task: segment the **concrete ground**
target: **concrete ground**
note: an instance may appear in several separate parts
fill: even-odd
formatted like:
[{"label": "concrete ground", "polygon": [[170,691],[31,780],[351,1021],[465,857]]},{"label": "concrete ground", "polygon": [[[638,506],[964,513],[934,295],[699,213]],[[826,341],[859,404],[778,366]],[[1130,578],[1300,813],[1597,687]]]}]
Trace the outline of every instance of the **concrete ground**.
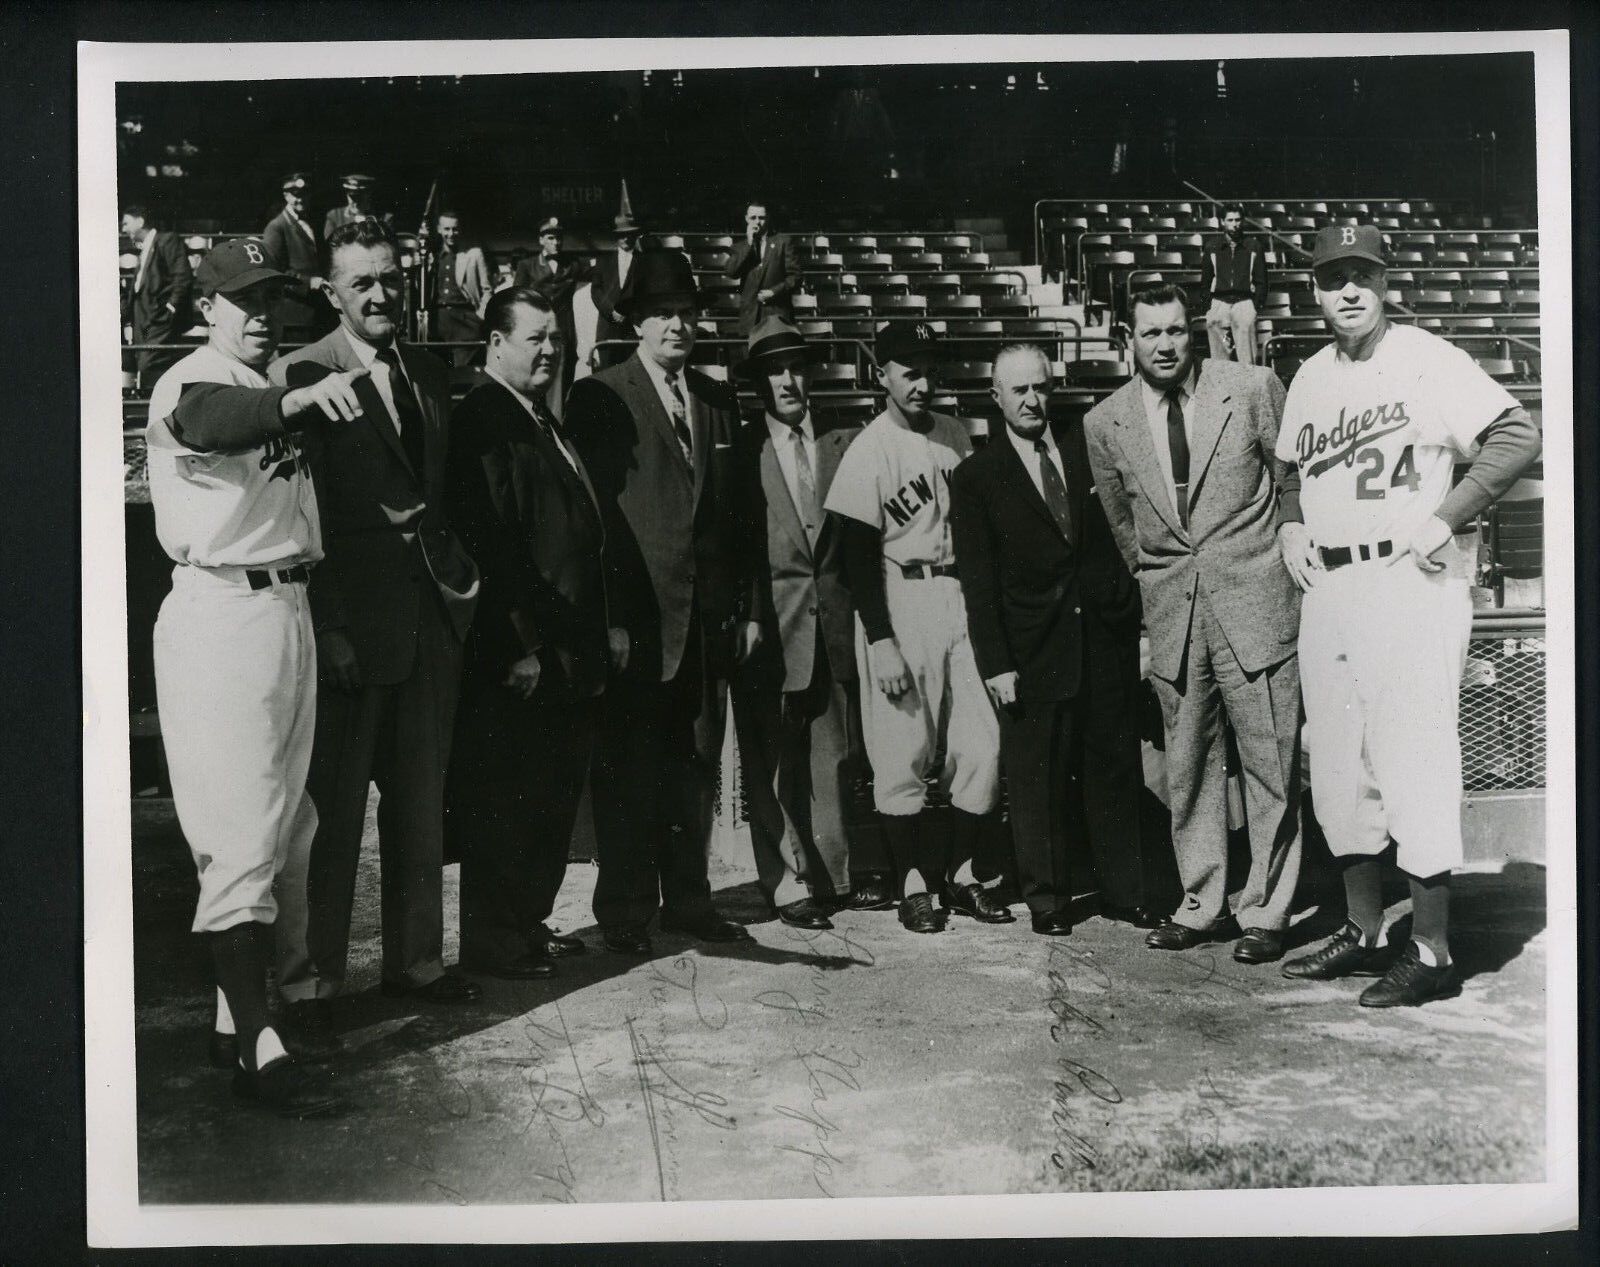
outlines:
[{"label": "concrete ground", "polygon": [[[196,881],[168,801],[134,802],[136,984],[140,1189],[145,1202],[543,1202],[1527,1181],[1543,1177],[1544,869],[1526,864],[1460,879],[1455,931],[1466,986],[1459,997],[1415,1010],[1372,1012],[1355,1006],[1362,983],[1291,984],[1275,966],[1238,966],[1223,945],[1175,955],[1142,949],[1142,933],[1084,912],[1068,940],[1036,938],[1025,925],[981,926],[960,919],[939,937],[905,934],[890,913],[843,913],[834,932],[802,933],[770,918],[748,876],[730,867],[712,877],[723,910],[751,923],[755,944],[721,949],[658,933],[656,959],[640,963],[602,950],[589,913],[593,867],[573,865],[553,923],[592,945],[549,983],[488,982],[478,1005],[443,1011],[378,995],[376,847],[364,856],[349,996],[337,1016],[348,1055],[332,1069],[353,1107],[340,1118],[296,1124],[239,1107],[203,1057],[213,998],[201,943],[187,932]],[[1291,942],[1302,945],[1331,931],[1340,912],[1313,904],[1297,914]],[[447,869],[447,963],[455,959],[455,868]],[[1400,890],[1390,917],[1408,922]]]}]

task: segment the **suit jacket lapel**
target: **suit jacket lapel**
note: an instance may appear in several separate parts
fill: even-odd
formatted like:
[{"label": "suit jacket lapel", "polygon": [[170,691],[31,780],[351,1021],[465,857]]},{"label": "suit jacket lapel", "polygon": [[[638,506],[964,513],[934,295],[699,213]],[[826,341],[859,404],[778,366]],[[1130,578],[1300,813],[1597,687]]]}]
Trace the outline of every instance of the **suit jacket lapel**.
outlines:
[{"label": "suit jacket lapel", "polygon": [[708,413],[709,407],[691,387],[686,371],[681,374],[692,439],[693,491],[693,502],[697,505],[705,483],[711,462],[713,441]]},{"label": "suit jacket lapel", "polygon": [[1190,494],[1191,508],[1200,495],[1206,473],[1218,447],[1221,435],[1231,417],[1230,395],[1224,393],[1217,375],[1207,374],[1202,365],[1193,405],[1194,415],[1192,430],[1191,483]]},{"label": "suit jacket lapel", "polygon": [[[769,434],[764,434],[760,440],[759,465],[763,492],[768,506],[776,513],[785,530],[805,557],[812,558],[811,547],[782,471],[775,446]],[[763,418],[756,423],[766,433],[767,421]]]},{"label": "suit jacket lapel", "polygon": [[[369,375],[355,382],[355,391],[363,406],[363,415],[373,429],[405,468],[420,479],[421,474],[413,471],[390,412]],[[324,338],[322,346],[334,368],[340,372],[361,368],[361,362],[356,355],[344,330],[341,326]]]},{"label": "suit jacket lapel", "polygon": [[693,483],[698,478],[685,459],[680,445],[664,406],[649,374],[640,362],[637,354],[627,362],[631,388],[635,401],[656,431],[658,441],[667,446],[669,456],[678,470]]},{"label": "suit jacket lapel", "polygon": [[1112,398],[1118,407],[1114,417],[1115,434],[1135,476],[1153,507],[1177,538],[1188,539],[1181,526],[1155,451],[1144,407],[1139,378],[1135,377]]},{"label": "suit jacket lapel", "polygon": [[1061,528],[1011,439],[1004,431],[1005,424],[1001,422],[996,429],[998,433],[993,436],[990,443],[1003,448],[999,456],[1002,478],[1008,481],[1013,492],[1042,518],[1058,538],[1065,540]]},{"label": "suit jacket lapel", "polygon": [[422,354],[397,340],[396,344],[401,364],[424,419],[423,448],[424,472],[420,473],[425,488],[437,488],[436,477],[442,474],[442,464],[447,443],[446,420],[432,394],[422,391],[418,386],[419,379],[414,371],[417,357]]},{"label": "suit jacket lapel", "polygon": [[1086,450],[1083,446],[1081,423],[1068,423],[1054,428],[1055,439],[1062,459],[1074,534],[1081,542],[1085,524],[1084,507],[1089,480],[1086,456]]}]

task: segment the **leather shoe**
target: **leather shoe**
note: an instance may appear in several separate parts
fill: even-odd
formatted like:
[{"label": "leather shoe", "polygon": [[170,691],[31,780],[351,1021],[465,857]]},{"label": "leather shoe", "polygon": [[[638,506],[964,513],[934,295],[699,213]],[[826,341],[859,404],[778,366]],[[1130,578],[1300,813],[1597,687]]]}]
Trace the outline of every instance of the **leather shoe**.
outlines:
[{"label": "leather shoe", "polygon": [[326,1116],[343,1109],[346,1103],[331,1091],[314,1072],[295,1062],[292,1057],[283,1055],[256,1072],[237,1067],[232,1084],[234,1094],[241,1099],[271,1109],[283,1117],[299,1119]]},{"label": "leather shoe", "polygon": [[381,992],[384,996],[412,998],[443,1005],[454,1005],[472,1002],[481,998],[482,988],[478,984],[452,972],[447,972],[434,980],[421,985],[385,980],[381,981]]},{"label": "leather shoe", "polygon": [[1126,923],[1138,928],[1151,930],[1159,927],[1163,921],[1161,917],[1148,908],[1141,906],[1126,907],[1102,900],[1100,904],[1100,915],[1105,919]]},{"label": "leather shoe", "polygon": [[777,908],[777,914],[784,923],[800,928],[817,930],[830,929],[834,926],[821,904],[810,898],[803,898]]},{"label": "leather shoe", "polygon": [[1169,919],[1150,932],[1145,939],[1146,948],[1178,951],[1187,950],[1200,945],[1223,940],[1225,936],[1218,930],[1196,930]]},{"label": "leather shoe", "polygon": [[703,941],[726,943],[752,940],[744,926],[723,917],[714,910],[708,910],[701,914],[685,918],[671,917],[663,912],[661,920],[662,931],[687,934]]},{"label": "leather shoe", "polygon": [[528,941],[533,954],[553,959],[585,953],[587,949],[586,945],[579,937],[560,934],[545,924],[538,924],[528,933]]},{"label": "leather shoe", "polygon": [[1434,999],[1451,996],[1459,992],[1459,976],[1453,962],[1439,967],[1431,967],[1422,962],[1416,942],[1412,941],[1407,946],[1401,956],[1382,978],[1365,989],[1359,997],[1360,1006],[1376,1008],[1419,1005]]},{"label": "leather shoe", "polygon": [[997,902],[991,892],[976,882],[963,885],[947,886],[943,895],[944,903],[947,908],[985,923],[998,924],[1015,922],[1015,917],[1008,909]]},{"label": "leather shoe", "polygon": [[647,932],[643,928],[631,927],[618,927],[603,930],[602,939],[605,946],[610,950],[626,954],[647,957],[653,955],[653,947]]},{"label": "leather shoe", "polygon": [[1378,946],[1363,946],[1359,926],[1347,921],[1324,945],[1314,952],[1289,961],[1281,969],[1285,977],[1297,979],[1327,980],[1352,975],[1374,975],[1374,963],[1384,954]]},{"label": "leather shoe", "polygon": [[285,1009],[280,1035],[287,1051],[298,1059],[317,1062],[331,1060],[341,1052],[341,1043],[332,1026],[330,1002],[324,997],[290,1001]]},{"label": "leather shoe", "polygon": [[1031,916],[1032,931],[1036,934],[1047,936],[1069,936],[1073,927],[1066,911],[1047,911],[1045,912],[1033,912]]},{"label": "leather shoe", "polygon": [[932,895],[924,892],[908,896],[899,905],[899,921],[907,930],[918,933],[936,933],[942,931],[944,922],[939,912],[935,911]]},{"label": "leather shoe", "polygon": [[212,1068],[227,1069],[238,1066],[240,1049],[237,1034],[226,1034],[213,1030],[210,1034],[208,1044],[208,1062]]},{"label": "leather shoe", "polygon": [[1272,962],[1282,957],[1284,950],[1284,935],[1282,931],[1248,927],[1233,948],[1233,958],[1240,963],[1253,964]]},{"label": "leather shoe", "polygon": [[461,968],[474,975],[494,977],[500,979],[518,981],[544,979],[555,975],[556,967],[548,958],[531,954],[527,954],[510,959],[496,962],[464,961]]},{"label": "leather shoe", "polygon": [[837,908],[861,911],[876,911],[893,909],[896,905],[889,882],[883,877],[870,875],[855,877],[851,893],[835,901]]}]

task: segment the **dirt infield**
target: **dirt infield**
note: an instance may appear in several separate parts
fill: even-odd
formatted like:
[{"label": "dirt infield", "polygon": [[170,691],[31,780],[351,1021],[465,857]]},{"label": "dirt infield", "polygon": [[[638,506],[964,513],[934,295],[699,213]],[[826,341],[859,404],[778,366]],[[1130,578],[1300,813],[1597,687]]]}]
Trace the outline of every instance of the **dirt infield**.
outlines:
[{"label": "dirt infield", "polygon": [[[134,803],[136,984],[140,1189],[145,1202],[542,1202],[1530,1181],[1544,1174],[1544,870],[1526,865],[1460,879],[1455,925],[1463,994],[1418,1010],[1368,1012],[1355,1006],[1361,983],[1291,984],[1274,966],[1242,967],[1220,946],[1175,955],[1143,950],[1141,932],[1084,913],[1069,940],[1033,937],[1025,923],[982,927],[963,919],[935,938],[902,933],[891,913],[844,913],[833,932],[805,933],[769,919],[753,885],[734,871],[713,878],[725,910],[752,923],[755,944],[727,950],[658,934],[656,959],[645,964],[600,950],[588,911],[594,869],[573,866],[554,923],[588,938],[592,950],[545,983],[486,982],[483,1001],[460,1010],[426,1010],[378,995],[376,852],[370,826],[358,900],[349,997],[337,1015],[347,1054],[333,1069],[354,1107],[337,1120],[288,1124],[235,1106],[224,1075],[203,1063],[212,996],[201,947],[189,933],[194,872],[167,801]],[[1302,944],[1329,931],[1339,912],[1311,905],[1297,914],[1290,942]],[[454,867],[447,871],[447,961],[454,961]]]}]

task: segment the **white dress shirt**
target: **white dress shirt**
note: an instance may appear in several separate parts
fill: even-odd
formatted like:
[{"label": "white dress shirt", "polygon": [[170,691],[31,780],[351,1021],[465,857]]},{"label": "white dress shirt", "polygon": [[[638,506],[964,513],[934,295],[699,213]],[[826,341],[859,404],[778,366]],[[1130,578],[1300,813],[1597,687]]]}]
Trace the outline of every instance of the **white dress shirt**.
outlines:
[{"label": "white dress shirt", "polygon": [[[537,424],[540,419],[532,401],[512,386],[493,367],[485,367],[486,375],[504,387],[525,409]],[[587,481],[583,476],[577,461],[557,426],[549,424],[548,429],[560,453],[587,488]],[[545,420],[553,424],[553,418]]]},{"label": "white dress shirt", "polygon": [[[1036,440],[1022,437],[1006,425],[1006,434],[1020,457],[1036,489],[1048,504],[1048,498],[1045,492],[1040,464],[1041,458],[1035,447]],[[1044,439],[1047,456],[1061,477],[1064,488],[1066,484],[1066,475],[1058,445],[1048,423],[1038,439]]]},{"label": "white dress shirt", "polygon": [[[670,422],[674,412],[675,402],[671,391],[667,384],[668,371],[641,349],[636,355],[648,374]],[[695,434],[696,407],[694,398],[688,389],[685,380],[686,365],[675,372],[678,390],[683,402],[685,418],[691,438],[691,461],[699,456],[692,452],[693,441]]]},{"label": "white dress shirt", "polygon": [[147,228],[139,246],[139,261],[134,282],[134,291],[137,292],[142,285],[143,278],[147,270],[157,232],[154,228]]},{"label": "white dress shirt", "polygon": [[[1155,388],[1141,376],[1140,381],[1141,397],[1157,460],[1171,504],[1176,508],[1176,485],[1173,477],[1167,419],[1166,390]],[[1197,372],[1193,367],[1181,386],[1180,404],[1191,455],[1193,460],[1194,400]]]},{"label": "white dress shirt", "polygon": [[[780,469],[792,502],[803,521],[805,512],[802,505],[795,450],[794,429],[788,424],[778,420],[768,413],[765,420]],[[815,487],[817,474],[817,449],[813,423],[809,410],[800,423],[801,442],[807,458]],[[803,524],[808,531],[814,533],[820,528],[821,524]],[[819,513],[821,500],[819,487],[817,500]]]},{"label": "white dress shirt", "polygon": [[[361,365],[369,370],[371,379],[390,416],[391,422],[398,435],[401,428],[390,379],[391,369],[386,363],[377,359],[378,349],[352,334],[348,328],[341,323],[340,328]],[[409,385],[420,406],[420,394],[416,393],[415,384],[408,381]],[[402,367],[402,378],[407,377]]]}]

